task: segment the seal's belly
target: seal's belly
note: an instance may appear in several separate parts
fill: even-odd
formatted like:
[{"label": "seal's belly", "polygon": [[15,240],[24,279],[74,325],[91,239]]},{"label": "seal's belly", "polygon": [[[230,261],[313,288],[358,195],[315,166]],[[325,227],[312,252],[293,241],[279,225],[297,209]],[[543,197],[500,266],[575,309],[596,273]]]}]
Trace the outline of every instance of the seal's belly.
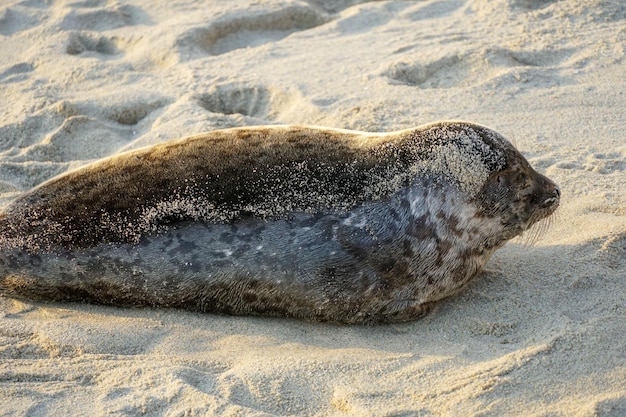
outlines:
[{"label": "seal's belly", "polygon": [[[322,314],[325,307],[356,304],[363,293],[371,290],[377,276],[346,252],[336,240],[336,231],[343,217],[335,215],[299,214],[287,220],[275,220],[268,222],[253,218],[226,225],[192,222],[169,229],[155,236],[146,236],[136,245],[102,244],[95,247],[58,253],[29,254],[23,251],[4,252],[0,261],[10,268],[16,286],[29,285],[34,298],[95,302],[118,305],[145,305],[183,308],[202,311],[217,311],[238,314],[259,314],[303,316]],[[346,276],[358,283],[358,287],[344,285]],[[38,292],[38,282],[44,283]]]}]

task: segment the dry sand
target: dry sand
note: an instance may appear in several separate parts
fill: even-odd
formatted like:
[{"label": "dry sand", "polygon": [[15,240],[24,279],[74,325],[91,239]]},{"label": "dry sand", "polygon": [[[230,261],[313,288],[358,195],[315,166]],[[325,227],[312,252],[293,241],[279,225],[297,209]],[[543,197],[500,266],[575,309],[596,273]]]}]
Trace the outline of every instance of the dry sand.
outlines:
[{"label": "dry sand", "polygon": [[531,246],[517,239],[495,254],[485,271],[466,291],[444,302],[427,318],[406,324],[374,327],[337,326],[280,319],[233,317],[153,309],[123,309],[74,304],[46,304],[0,298],[0,416],[136,415],[499,416],[625,416],[626,404],[626,4],[621,0],[550,1],[544,0],[349,1],[311,0],[256,1],[6,0],[0,3],[0,206],[41,181],[92,160],[125,150],[218,128],[253,124],[297,123],[376,131],[401,129],[443,119],[464,119],[485,124],[510,137],[535,167],[561,185],[564,198],[556,220]]}]

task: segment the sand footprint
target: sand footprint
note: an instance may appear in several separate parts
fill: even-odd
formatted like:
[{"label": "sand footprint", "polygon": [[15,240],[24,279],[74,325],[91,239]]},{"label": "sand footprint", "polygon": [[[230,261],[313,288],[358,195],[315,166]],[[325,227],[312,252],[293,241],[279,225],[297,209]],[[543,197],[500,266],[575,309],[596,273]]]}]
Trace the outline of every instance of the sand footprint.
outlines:
[{"label": "sand footprint", "polygon": [[439,1],[425,2],[419,6],[417,10],[410,12],[406,17],[413,21],[427,19],[440,18],[448,16],[452,14],[461,8],[462,4],[445,0],[441,0]]},{"label": "sand footprint", "polygon": [[626,232],[623,233],[611,235],[607,237],[600,247],[598,252],[601,259],[612,269],[626,269]]},{"label": "sand footprint", "polygon": [[199,106],[212,113],[227,115],[239,115],[257,119],[246,121],[252,123],[279,121],[286,123],[292,123],[297,122],[301,116],[306,115],[313,117],[318,113],[317,108],[301,96],[298,91],[285,91],[260,85],[235,82],[216,85],[210,88],[208,92],[193,97]]},{"label": "sand footprint", "polygon": [[255,13],[249,10],[244,13],[232,13],[211,23],[207,26],[196,27],[186,32],[177,39],[178,48],[194,52],[192,58],[196,58],[208,55],[220,55],[240,48],[255,47],[282,39],[293,33],[315,27],[330,21],[330,17],[326,13],[307,5],[291,5],[278,10],[261,10]]},{"label": "sand footprint", "polygon": [[18,157],[14,158],[15,162],[28,161],[53,162],[84,161],[103,157],[113,153],[115,149],[122,146],[130,140],[131,135],[127,129],[115,127],[83,115],[78,115],[67,118],[58,129],[44,137],[42,141],[28,148]]},{"label": "sand footprint", "polygon": [[70,32],[69,35],[66,48],[66,53],[70,55],[79,55],[85,52],[91,52],[103,55],[119,55],[122,51],[118,46],[116,38],[111,38],[97,34],[86,32]]},{"label": "sand footprint", "polygon": [[[325,12],[329,14],[333,14],[341,12],[346,9],[363,4],[370,3],[377,3],[381,0],[304,0],[308,3],[313,6],[321,9]],[[390,7],[394,7],[393,5]]]},{"label": "sand footprint", "polygon": [[1,11],[0,12],[0,34],[6,36],[10,36],[22,31],[32,28],[40,24],[40,18],[29,12],[27,8],[21,7],[19,5],[16,7],[8,7]]},{"label": "sand footprint", "polygon": [[166,103],[166,99],[159,98],[155,98],[147,101],[136,101],[124,102],[105,107],[103,110],[105,118],[121,125],[130,126],[135,126],[145,119],[153,112],[163,107]]},{"label": "sand footprint", "polygon": [[583,162],[582,157],[575,160],[567,160],[559,162],[555,166],[560,169],[573,170],[582,170],[604,175],[608,175],[618,171],[622,171],[626,169],[626,155],[622,152],[609,152],[607,153],[594,153],[586,156]]},{"label": "sand footprint", "polygon": [[196,96],[199,105],[212,113],[219,113],[227,115],[236,114],[253,117],[264,118],[277,110],[274,105],[277,97],[286,94],[281,92],[274,92],[267,88],[262,86],[250,85],[239,83],[234,83],[213,86],[207,93]]},{"label": "sand footprint", "polygon": [[354,5],[341,12],[330,29],[335,32],[352,36],[359,33],[365,33],[371,31],[376,27],[382,26],[387,24],[393,19],[397,19],[398,15],[405,9],[412,6],[412,2],[390,2],[382,4],[362,4],[372,2],[363,2],[358,5]]},{"label": "sand footprint", "polygon": [[567,160],[569,161],[563,161],[557,163],[553,166],[559,169],[570,170],[578,170],[582,169],[581,165],[577,161],[571,160]]},{"label": "sand footprint", "polygon": [[3,158],[8,159],[20,152],[20,150],[35,144],[41,140],[49,131],[49,126],[59,126],[66,118],[75,114],[75,109],[64,100],[54,105],[45,108],[33,114],[24,114],[22,120],[16,122],[0,126],[0,154]]},{"label": "sand footprint", "polygon": [[391,81],[411,86],[417,86],[425,88],[449,88],[462,85],[464,81],[457,76],[462,73],[464,79],[468,74],[467,64],[459,54],[445,56],[427,61],[405,61],[392,64],[384,73]]},{"label": "sand footprint", "polygon": [[166,100],[158,97],[137,101],[132,99],[121,97],[112,104],[103,106],[97,103],[84,102],[74,103],[63,101],[54,106],[58,116],[56,122],[58,127],[53,132],[42,132],[43,138],[29,146],[21,148],[19,153],[11,158],[13,162],[35,161],[59,163],[73,161],[81,161],[108,156],[131,141],[142,130],[147,127],[141,124],[153,112],[165,105]]},{"label": "sand footprint", "polygon": [[22,81],[27,78],[28,78],[28,74],[34,70],[34,66],[30,63],[24,62],[16,64],[8,66],[9,67],[0,68],[0,83],[9,83]]},{"label": "sand footprint", "polygon": [[[391,82],[424,88],[443,88],[466,87],[487,83],[498,84],[505,78],[515,77],[517,81],[524,82],[530,81],[534,78],[541,77],[544,83],[546,77],[552,77],[556,82],[561,84],[567,80],[555,73],[554,67],[572,55],[574,51],[570,49],[530,51],[516,50],[497,47],[489,47],[471,52],[455,53],[438,56],[427,59],[422,58],[403,60],[393,63],[383,70],[382,75],[387,76]],[[408,50],[404,48],[399,51]]]},{"label": "sand footprint", "polygon": [[130,26],[142,23],[147,24],[151,23],[149,16],[139,7],[116,3],[102,7],[98,7],[103,3],[99,1],[95,2],[84,1],[74,5],[76,8],[71,10],[63,17],[60,25],[63,30],[83,30],[102,31],[114,29],[126,26]]},{"label": "sand footprint", "polygon": [[605,175],[618,171],[622,171],[626,169],[626,154],[619,152],[611,152],[609,153],[597,153],[587,156],[582,166],[585,170]]}]

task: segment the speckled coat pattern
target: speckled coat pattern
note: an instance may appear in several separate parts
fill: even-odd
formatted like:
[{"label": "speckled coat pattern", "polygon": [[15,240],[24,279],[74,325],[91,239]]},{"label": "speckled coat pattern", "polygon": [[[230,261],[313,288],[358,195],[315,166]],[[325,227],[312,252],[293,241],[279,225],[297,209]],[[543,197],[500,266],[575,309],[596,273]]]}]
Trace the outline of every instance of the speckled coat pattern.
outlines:
[{"label": "speckled coat pattern", "polygon": [[44,300],[80,301],[119,305],[177,307],[198,311],[277,316],[348,323],[374,323],[411,320],[425,314],[433,302],[456,292],[476,276],[496,249],[552,213],[558,205],[560,191],[550,180],[534,171],[508,141],[488,128],[464,122],[441,122],[403,131],[380,134],[301,126],[265,126],[216,131],[114,156],[53,179],[24,194],[6,208],[0,218],[0,294]]}]

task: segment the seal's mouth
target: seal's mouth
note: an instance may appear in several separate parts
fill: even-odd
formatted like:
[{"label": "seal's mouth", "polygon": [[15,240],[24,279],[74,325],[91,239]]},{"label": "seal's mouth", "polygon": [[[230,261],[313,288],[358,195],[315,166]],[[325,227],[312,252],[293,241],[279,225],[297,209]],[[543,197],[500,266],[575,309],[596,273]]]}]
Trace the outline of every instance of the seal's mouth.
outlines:
[{"label": "seal's mouth", "polygon": [[553,215],[560,204],[560,199],[561,193],[559,187],[555,184],[550,182],[551,187],[544,191],[541,196],[535,196],[535,200],[539,202],[536,206],[536,208],[529,219],[528,223],[522,235],[523,242],[528,245],[534,244],[539,238],[551,225],[555,218]]},{"label": "seal's mouth", "polygon": [[561,193],[559,187],[555,184],[551,182],[551,187],[540,194],[535,196],[533,199],[538,202],[536,209],[531,216],[528,227],[532,226],[535,223],[553,214],[559,206]]},{"label": "seal's mouth", "polygon": [[556,197],[552,197],[547,199],[542,203],[544,207],[551,207],[555,209],[558,207],[560,198],[558,196]]},{"label": "seal's mouth", "polygon": [[535,173],[535,180],[530,197],[530,207],[534,208],[533,218],[534,217],[539,220],[552,214],[559,206],[561,194],[560,188],[552,181],[546,177],[538,173]]},{"label": "seal's mouth", "polygon": [[543,206],[546,207],[551,207],[554,211],[558,206],[560,201],[561,191],[560,193],[560,189],[555,183],[553,186],[552,195],[544,200],[543,202]]}]

